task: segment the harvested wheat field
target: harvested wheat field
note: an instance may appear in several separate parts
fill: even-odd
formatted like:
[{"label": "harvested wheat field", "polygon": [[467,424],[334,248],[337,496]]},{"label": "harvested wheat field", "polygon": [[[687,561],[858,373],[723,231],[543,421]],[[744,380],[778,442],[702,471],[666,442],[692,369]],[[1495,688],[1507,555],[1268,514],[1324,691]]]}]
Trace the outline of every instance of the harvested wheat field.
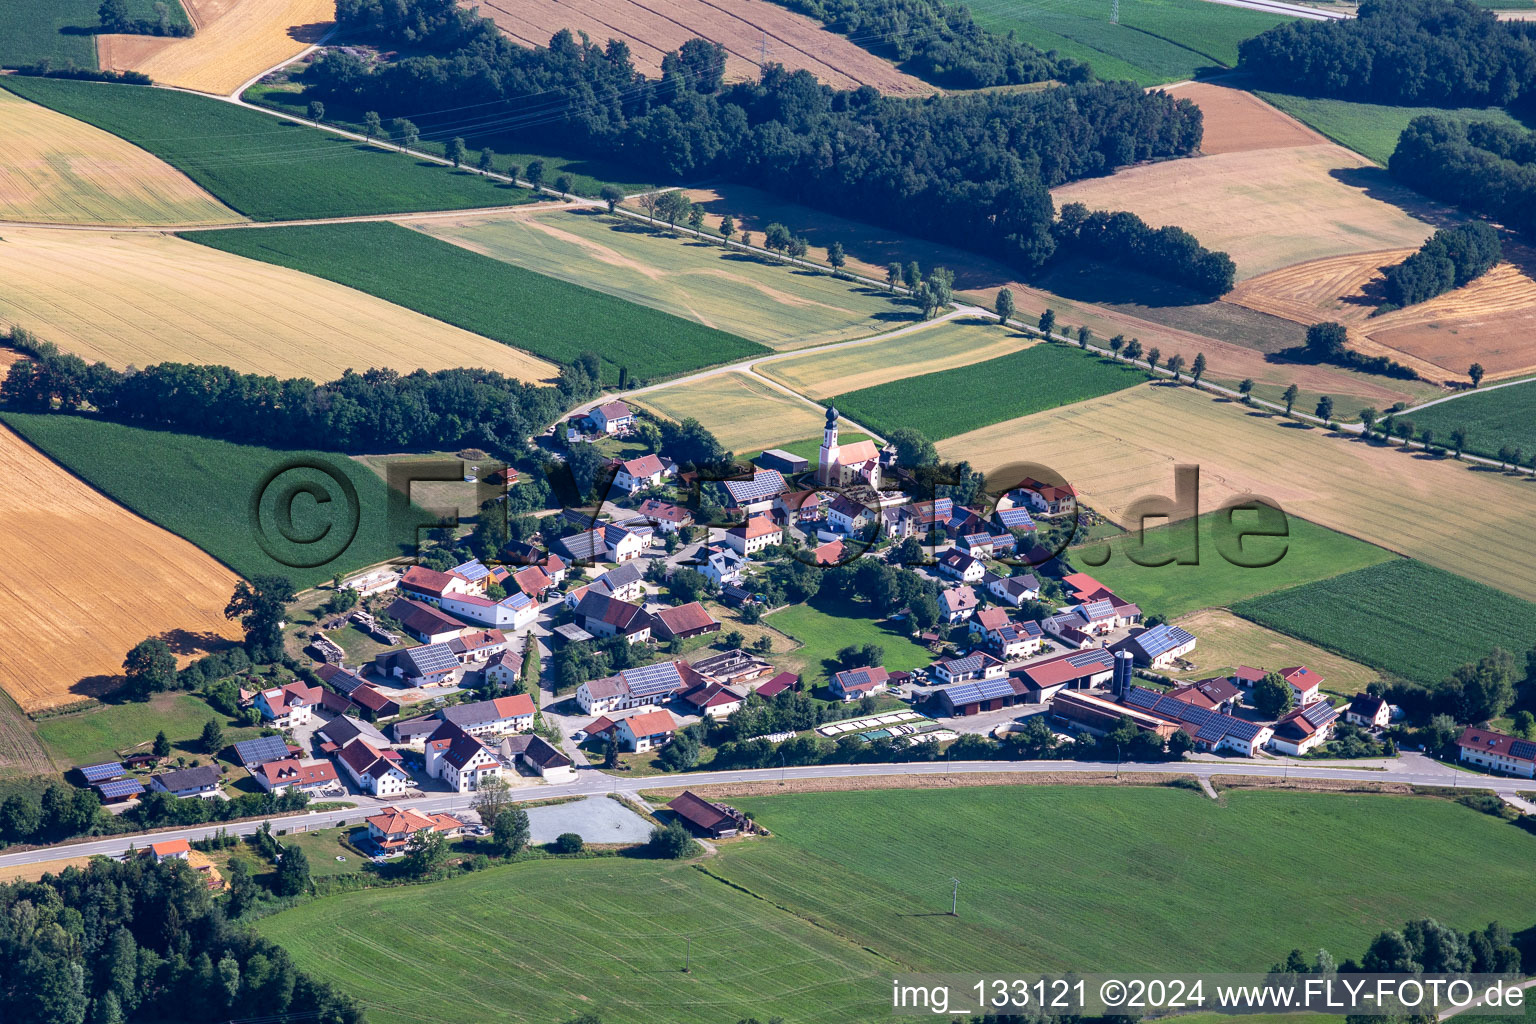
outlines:
[{"label": "harvested wheat field", "polygon": [[634,395],[630,401],[676,421],[693,416],[714,433],[725,447],[734,451],[753,451],[816,435],[825,423],[825,415],[811,406],[779,391],[765,381],[738,372],[729,372]]},{"label": "harvested wheat field", "polygon": [[388,367],[404,371],[478,365],[532,382],[555,377],[557,368],[524,352],[329,281],[160,234],[15,229],[6,231],[0,249],[0,322],[22,326],[64,350],[120,367],[168,361],[226,365],[245,372],[331,381],[350,368]]},{"label": "harvested wheat field", "polygon": [[243,218],[214,199],[182,173],[143,150],[111,134],[24,99],[8,91],[0,90],[0,148],[7,154],[0,166],[0,221],[96,225],[198,225],[234,223]]},{"label": "harvested wheat field", "polygon": [[1530,515],[1536,482],[1471,469],[1459,462],[1332,436],[1322,428],[1308,429],[1187,388],[1165,384],[1144,386],[976,430],[938,443],[939,454],[948,459],[967,459],[986,472],[1026,459],[1044,463],[1065,476],[1095,509],[1120,522],[1137,497],[1172,494],[1174,464],[1197,464],[1201,470],[1201,509],[1210,512],[1237,495],[1258,494],[1308,520],[1536,601],[1536,518]]},{"label": "harvested wheat field", "polygon": [[584,32],[600,45],[614,38],[628,42],[635,67],[652,78],[659,75],[663,54],[676,50],[690,38],[700,37],[723,45],[727,49],[726,81],[758,80],[766,41],[766,62],[776,62],[791,70],[808,70],[822,82],[840,90],[868,84],[890,95],[927,95],[933,88],[808,18],[771,3],[755,3],[742,0],[461,0],[464,6],[477,7],[513,40],[528,46],[547,46],[551,37],[562,29]]},{"label": "harvested wheat field", "polygon": [[103,691],[120,672],[126,651],[148,636],[168,635],[176,652],[186,658],[243,636],[240,626],[222,615],[237,580],[235,574],[187,542],[127,511],[64,470],[7,428],[0,425],[0,522],[0,566],[0,622],[0,685],[28,712],[73,702]]},{"label": "harvested wheat field", "polygon": [[1176,678],[1198,680],[1225,673],[1243,665],[1265,669],[1302,664],[1307,666],[1323,678],[1323,688],[1332,693],[1348,695],[1363,691],[1370,682],[1380,679],[1380,672],[1307,643],[1245,620],[1224,609],[1204,609],[1178,618],[1174,622],[1199,638],[1198,646],[1184,658],[1196,666],[1188,672],[1171,672]]},{"label": "harvested wheat field", "polygon": [[1327,139],[1309,127],[1247,91],[1209,83],[1189,82],[1169,87],[1167,91],[1177,99],[1190,99],[1200,107],[1204,116],[1204,131],[1201,150],[1206,155],[1292,147],[1328,143]]},{"label": "harvested wheat field", "polygon": [[1330,142],[1290,147],[1233,152],[1136,166],[1111,175],[1072,183],[1053,190],[1056,205],[1079,201],[1096,210],[1130,210],[1154,226],[1175,225],[1190,231],[1205,247],[1228,252],[1236,263],[1239,280],[1299,262],[1357,251],[1417,247],[1431,232],[1431,226],[1399,207],[1425,207],[1425,201],[1391,182],[1386,173],[1364,158]]},{"label": "harvested wheat field", "polygon": [[913,376],[927,374],[996,358],[1038,344],[1038,340],[980,319],[966,318],[919,325],[886,340],[862,343],[827,352],[795,358],[765,360],[755,365],[754,370],[816,400]]},{"label": "harvested wheat field", "polygon": [[140,71],[162,84],[219,95],[229,95],[251,77],[298,54],[324,36],[335,16],[334,0],[182,0],[197,33],[187,38],[105,35],[98,37],[98,59],[103,68]]},{"label": "harvested wheat field", "polygon": [[1410,248],[1340,255],[1304,262],[1250,278],[1240,283],[1224,297],[1224,301],[1307,325],[1323,321],[1333,321],[1347,324],[1366,320],[1382,298],[1366,294],[1381,281],[1383,268],[1400,263],[1416,250]]}]

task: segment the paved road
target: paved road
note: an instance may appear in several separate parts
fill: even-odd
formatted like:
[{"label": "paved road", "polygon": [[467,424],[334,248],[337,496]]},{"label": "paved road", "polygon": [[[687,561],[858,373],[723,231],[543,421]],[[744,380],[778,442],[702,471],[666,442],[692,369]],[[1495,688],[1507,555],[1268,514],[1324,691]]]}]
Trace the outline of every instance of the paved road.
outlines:
[{"label": "paved road", "polygon": [[[512,792],[513,800],[526,801],[607,793],[634,794],[642,790],[670,787],[835,778],[906,777],[1014,773],[1076,775],[1099,775],[1117,770],[1115,763],[1063,761],[984,761],[978,762],[840,765],[704,772],[634,778],[607,775],[596,770],[583,771],[575,782],[561,785],[523,787]],[[1226,762],[1127,763],[1118,768],[1126,773],[1213,778],[1228,776],[1334,780],[1440,786],[1453,785],[1508,794],[1532,788],[1529,780],[1474,776],[1462,772],[1417,770],[1387,772],[1321,764],[1270,764],[1256,761],[1234,760]],[[121,836],[0,855],[0,867],[91,855],[119,856],[131,846],[141,849],[153,841],[170,838],[205,839],[222,827],[239,836],[258,831],[261,821],[222,825],[217,824],[168,830],[147,835]],[[371,811],[361,807],[272,818],[274,829],[319,829],[357,823]],[[466,811],[472,801],[470,795],[436,794],[390,802],[422,811]]]},{"label": "paved road", "polygon": [[1512,386],[1536,383],[1536,376],[1522,379],[1504,382],[1477,388],[1464,390],[1453,394],[1431,400],[1404,410],[1399,415],[1405,415],[1455,400],[1482,393]]},{"label": "paved road", "polygon": [[1354,11],[1325,9],[1274,0],[1206,0],[1209,2],[1311,20],[1345,20],[1355,17]]}]

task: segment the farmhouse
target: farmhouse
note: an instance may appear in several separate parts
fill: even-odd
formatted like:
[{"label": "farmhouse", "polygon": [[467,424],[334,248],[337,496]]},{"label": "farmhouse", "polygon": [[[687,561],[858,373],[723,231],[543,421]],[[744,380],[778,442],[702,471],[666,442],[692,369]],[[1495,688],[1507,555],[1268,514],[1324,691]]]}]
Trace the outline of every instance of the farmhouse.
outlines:
[{"label": "farmhouse", "polygon": [[381,748],[389,746],[386,738],[374,725],[349,716],[341,715],[329,720],[316,730],[315,735],[325,743],[336,749],[342,748],[354,739],[361,738],[369,743]]},{"label": "farmhouse", "polygon": [[825,516],[821,492],[814,490],[800,490],[781,494],[774,499],[772,513],[782,523],[794,523],[803,524],[815,522]]},{"label": "farmhouse", "polygon": [[667,807],[681,820],[697,832],[712,839],[727,838],[744,832],[749,833],[756,831],[756,824],[740,812],[729,806],[708,801],[690,791],[685,791],[668,803]]},{"label": "farmhouse", "polygon": [[889,673],[882,666],[873,666],[845,670],[835,673],[830,682],[831,692],[846,702],[850,702],[885,691],[888,686]]},{"label": "farmhouse", "polygon": [[1286,713],[1275,723],[1270,744],[1272,748],[1281,753],[1297,756],[1305,754],[1319,746],[1327,740],[1338,717],[1338,711],[1327,700],[1316,700],[1311,703],[1299,706]]},{"label": "farmhouse", "polygon": [[850,535],[860,534],[869,527],[874,520],[875,513],[865,505],[846,494],[838,494],[828,507],[826,515],[827,524],[831,529]]},{"label": "farmhouse", "polygon": [[376,656],[375,665],[385,676],[399,678],[412,686],[431,686],[445,684],[460,667],[458,657],[447,643],[436,643],[395,652],[384,652]]},{"label": "farmhouse", "polygon": [[371,842],[385,855],[404,852],[412,836],[424,829],[450,836],[458,833],[464,824],[458,819],[444,813],[424,814],[408,808],[404,809],[388,806],[365,819]]},{"label": "farmhouse", "polygon": [[981,583],[986,572],[985,564],[980,558],[959,549],[950,549],[938,559],[937,568],[940,573],[968,584],[976,584]]},{"label": "farmhouse", "polygon": [[588,416],[596,430],[606,434],[614,435],[627,433],[634,425],[634,414],[628,405],[620,400],[598,405]]},{"label": "farmhouse", "polygon": [[587,565],[604,561],[607,557],[608,549],[603,528],[585,530],[556,540],[551,545],[572,564]]},{"label": "farmhouse", "polygon": [[1391,723],[1391,707],[1383,698],[1366,693],[1359,693],[1353,697],[1345,712],[1345,718],[1349,723],[1368,729],[1382,729]]},{"label": "farmhouse", "polygon": [[1166,692],[1168,696],[1208,709],[1227,713],[1240,702],[1241,691],[1224,678],[1213,678],[1194,683],[1182,685]]},{"label": "farmhouse", "polygon": [[421,566],[409,566],[401,576],[397,588],[408,597],[435,605],[446,595],[484,593],[484,583],[477,584],[454,572],[441,572]]},{"label": "farmhouse", "polygon": [[643,752],[666,745],[673,738],[677,725],[671,714],[664,710],[642,712],[617,721],[615,735],[621,748],[634,752]]},{"label": "farmhouse", "polygon": [[308,762],[292,759],[264,763],[253,773],[257,781],[267,792],[280,794],[292,790],[298,790],[312,795],[333,794],[339,795],[345,792],[334,767],[329,761],[316,761]]},{"label": "farmhouse", "polygon": [[1072,487],[1066,484],[1058,485],[1048,484],[1032,478],[1025,478],[1018,487],[1008,492],[1005,497],[1011,507],[1026,507],[1044,516],[1056,516],[1074,511],[1076,506],[1076,495]]},{"label": "farmhouse", "polygon": [[770,469],[756,469],[750,480],[725,480],[723,486],[727,495],[727,507],[734,512],[752,515],[768,512],[772,507],[775,498],[786,491],[788,487],[781,472]]},{"label": "farmhouse", "polygon": [[756,515],[748,518],[745,524],[728,529],[725,534],[725,544],[744,556],[750,556],[766,548],[781,544],[783,537],[782,530],[769,515]]},{"label": "farmhouse", "polygon": [[426,740],[424,749],[426,771],[430,777],[441,779],[453,790],[460,793],[475,791],[487,780],[501,777],[502,762],[481,740],[450,721],[445,721]]},{"label": "farmhouse", "polygon": [[505,759],[519,761],[548,782],[558,782],[575,781],[576,770],[571,759],[538,735],[521,734],[502,739],[500,753]]},{"label": "farmhouse", "polygon": [[578,704],[586,714],[601,715],[617,710],[666,703],[679,693],[704,681],[685,661],[670,661],[621,671],[616,675],[583,683],[577,690]]},{"label": "farmhouse", "polygon": [[601,574],[585,585],[573,588],[566,597],[565,603],[573,609],[578,607],[582,598],[590,592],[623,601],[636,602],[644,595],[644,573],[631,561]]},{"label": "farmhouse", "polygon": [[655,529],[663,533],[677,533],[684,527],[694,524],[693,514],[688,509],[655,498],[642,501],[637,508],[638,514],[652,524]]},{"label": "farmhouse", "polygon": [[697,601],[674,607],[662,608],[653,614],[655,635],[662,640],[682,639],[720,631],[721,623],[710,615]]},{"label": "farmhouse", "polygon": [[321,703],[322,688],[295,681],[279,688],[271,688],[260,692],[256,695],[255,704],[262,716],[276,728],[285,730],[306,725],[311,721],[316,707]]},{"label": "farmhouse", "polygon": [[216,795],[219,790],[219,770],[211,765],[204,765],[191,768],[170,771],[155,775],[150,778],[150,792],[163,792],[179,797],[202,797]]},{"label": "farmhouse", "polygon": [[978,597],[973,588],[969,586],[961,586],[943,591],[939,596],[938,602],[941,614],[947,622],[953,624],[970,618],[978,606]]},{"label": "farmhouse", "polygon": [[1280,669],[1278,673],[1291,690],[1294,702],[1297,706],[1309,704],[1321,699],[1320,687],[1323,680],[1304,665]]},{"label": "farmhouse", "polygon": [[1197,641],[1195,637],[1183,628],[1167,624],[1161,624],[1144,630],[1111,647],[1116,651],[1124,650],[1132,653],[1137,663],[1157,669],[1167,668],[1184,655],[1195,648]]},{"label": "farmhouse", "polygon": [[1505,774],[1527,778],[1536,777],[1536,742],[1476,727],[1467,727],[1457,742],[1460,761]]},{"label": "farmhouse", "polygon": [[702,683],[679,694],[679,700],[688,705],[695,714],[711,718],[725,718],[737,710],[744,704],[745,696],[719,682],[711,681]]},{"label": "farmhouse", "polygon": [[362,738],[355,738],[341,747],[337,754],[337,762],[363,792],[377,797],[386,798],[404,795],[409,790],[411,780],[399,764],[400,755],[392,750],[383,752]]},{"label": "farmhouse", "polygon": [[866,440],[844,445],[839,444],[838,410],[834,407],[828,407],[822,446],[820,446],[816,482],[829,487],[845,487],[856,484],[864,484],[878,491],[881,481],[881,466],[878,449],[873,441]]},{"label": "farmhouse", "polygon": [[1093,694],[1076,692],[1061,692],[1051,701],[1051,712],[1058,720],[1100,736],[1114,729],[1123,717],[1130,719],[1137,729],[1146,732],[1153,732],[1166,741],[1180,727],[1175,722],[1126,705],[1119,704]]},{"label": "farmhouse", "polygon": [[934,691],[930,699],[936,701],[942,713],[956,718],[996,710],[1028,700],[1029,689],[1025,681],[1017,677],[994,677],[940,688]]},{"label": "farmhouse", "polygon": [[650,640],[653,620],[641,605],[613,599],[590,591],[583,596],[576,609],[576,614],[582,621],[583,628],[595,636],[624,636],[632,643],[644,642]]},{"label": "farmhouse", "polygon": [[540,566],[527,566],[511,574],[510,578],[514,587],[534,601],[539,601],[556,584]]},{"label": "farmhouse", "polygon": [[426,644],[442,643],[462,633],[465,628],[463,623],[420,601],[402,597],[394,600],[386,610],[385,615],[398,621],[407,634]]},{"label": "farmhouse", "polygon": [[652,530],[648,523],[644,525],[624,526],[616,524],[607,524],[601,530],[605,552],[608,560],[617,563],[624,563],[640,556],[651,543]]},{"label": "farmhouse", "polygon": [[439,719],[453,724],[473,736],[497,735],[510,732],[520,732],[532,728],[536,711],[532,697],[525,693],[444,708],[436,713]]},{"label": "farmhouse", "polygon": [[931,671],[935,678],[946,684],[958,683],[968,681],[998,678],[1004,675],[1005,667],[1001,661],[984,652],[976,651],[964,656],[940,659],[931,665]]},{"label": "farmhouse", "polygon": [[1014,673],[1026,683],[1029,703],[1047,703],[1063,690],[1076,690],[1101,686],[1113,677],[1114,657],[1107,650],[1099,649],[1062,654],[1026,665]]},{"label": "farmhouse", "polygon": [[1177,724],[1191,737],[1197,749],[1212,751],[1229,751],[1251,757],[1257,753],[1271,736],[1272,730],[1268,727],[1195,705],[1168,695],[1137,686],[1129,686],[1126,691],[1123,706],[1153,715]]},{"label": "farmhouse", "polygon": [[508,650],[508,642],[502,630],[496,628],[478,632],[470,632],[447,642],[462,665],[469,665],[488,661],[498,657]]},{"label": "farmhouse", "polygon": [[910,536],[925,537],[948,521],[953,512],[952,499],[944,498],[930,501],[915,502],[898,509],[891,528],[892,535],[900,539]]},{"label": "farmhouse", "polygon": [[989,572],[984,574],[981,581],[994,598],[1016,608],[1021,607],[1025,602],[1038,599],[1040,591],[1040,581],[1032,574],[1003,577]]},{"label": "farmhouse", "polygon": [[638,491],[660,486],[666,477],[674,471],[672,463],[655,454],[648,454],[638,458],[619,462],[617,466],[613,484],[613,488],[627,495],[633,494]]},{"label": "farmhouse", "polygon": [[529,627],[537,617],[538,607],[534,600],[520,590],[514,590],[500,601],[494,601],[489,598],[473,595],[445,597],[439,602],[442,610],[474,624],[494,629],[518,631]]}]

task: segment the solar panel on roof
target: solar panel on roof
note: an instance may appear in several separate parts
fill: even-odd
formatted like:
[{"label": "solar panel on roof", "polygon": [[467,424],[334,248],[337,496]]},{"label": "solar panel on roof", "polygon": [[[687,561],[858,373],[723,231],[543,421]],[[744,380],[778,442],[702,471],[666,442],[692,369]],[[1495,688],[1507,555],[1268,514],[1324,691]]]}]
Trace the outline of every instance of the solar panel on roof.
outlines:
[{"label": "solar panel on roof", "polygon": [[240,742],[235,745],[236,752],[242,763],[252,767],[274,761],[286,759],[289,755],[286,741],[280,736],[266,736]]},{"label": "solar panel on roof", "polygon": [[1144,710],[1153,709],[1160,699],[1160,695],[1152,691],[1139,687],[1133,687],[1123,700],[1127,705]]},{"label": "solar panel on roof", "polygon": [[464,577],[472,582],[480,580],[490,575],[490,569],[485,566],[477,559],[473,559],[455,567],[450,571]]},{"label": "solar panel on roof", "polygon": [[751,480],[741,480],[725,481],[724,485],[732,497],[738,504],[751,502],[774,496],[782,492],[786,487],[782,474],[776,470],[758,469]]},{"label": "solar panel on roof", "polygon": [[448,671],[457,666],[459,662],[447,643],[441,643],[412,648],[405,652],[421,674],[433,674]]},{"label": "solar panel on roof", "polygon": [[120,799],[125,797],[141,795],[145,792],[144,786],[136,779],[118,779],[99,783],[95,786],[104,799]]},{"label": "solar panel on roof", "polygon": [[1113,657],[1108,652],[1101,649],[1096,649],[1074,653],[1068,656],[1065,660],[1075,668],[1083,668],[1097,662],[1105,667],[1113,668]]},{"label": "solar panel on roof", "polygon": [[942,692],[946,694],[952,705],[957,706],[987,700],[1014,695],[1014,690],[1007,679],[993,679],[974,682],[968,682],[945,688]]},{"label": "solar panel on roof", "polygon": [[1006,529],[1023,528],[1033,525],[1033,521],[1027,510],[1020,507],[996,512],[997,521]]},{"label": "solar panel on roof", "polygon": [[681,678],[675,665],[671,661],[658,664],[624,671],[623,676],[628,685],[632,696],[645,697],[681,688]]},{"label": "solar panel on roof", "polygon": [[1337,711],[1327,700],[1321,700],[1309,705],[1304,708],[1301,715],[1307,722],[1315,727],[1320,727],[1325,724],[1332,721],[1338,717]]},{"label": "solar panel on roof", "polygon": [[1536,760],[1536,744],[1529,741],[1521,740],[1517,740],[1511,744],[1510,751],[1512,757],[1529,760]]},{"label": "solar panel on roof", "polygon": [[124,774],[125,770],[119,762],[108,762],[93,765],[85,766],[78,769],[87,783],[92,784],[108,781]]},{"label": "solar panel on roof", "polygon": [[1180,627],[1164,625],[1159,625],[1143,632],[1136,637],[1137,643],[1149,658],[1154,658],[1170,650],[1188,643],[1194,639],[1193,635]]}]

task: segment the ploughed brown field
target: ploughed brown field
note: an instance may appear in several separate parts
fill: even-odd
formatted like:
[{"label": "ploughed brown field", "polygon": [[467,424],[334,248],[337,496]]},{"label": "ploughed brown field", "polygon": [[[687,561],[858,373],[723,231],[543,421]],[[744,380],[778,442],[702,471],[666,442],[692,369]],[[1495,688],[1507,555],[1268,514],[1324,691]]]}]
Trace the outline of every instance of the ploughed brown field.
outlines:
[{"label": "ploughed brown field", "polygon": [[599,46],[614,38],[628,43],[635,66],[651,78],[659,75],[663,55],[697,36],[720,44],[727,49],[726,77],[728,81],[756,80],[763,62],[776,62],[791,70],[810,70],[821,82],[843,90],[867,84],[894,96],[932,94],[933,88],[808,18],[771,3],[748,0],[471,0],[461,0],[464,6],[476,6],[513,40],[528,46],[547,46],[551,37],[560,30],[583,31]]},{"label": "ploughed brown field", "polygon": [[60,467],[5,426],[0,426],[0,524],[0,622],[0,686],[27,712],[71,703],[103,692],[117,683],[127,651],[148,636],[165,636],[184,661],[203,651],[222,648],[243,634],[239,625],[222,616],[237,579],[234,573],[186,541],[132,514]]}]

